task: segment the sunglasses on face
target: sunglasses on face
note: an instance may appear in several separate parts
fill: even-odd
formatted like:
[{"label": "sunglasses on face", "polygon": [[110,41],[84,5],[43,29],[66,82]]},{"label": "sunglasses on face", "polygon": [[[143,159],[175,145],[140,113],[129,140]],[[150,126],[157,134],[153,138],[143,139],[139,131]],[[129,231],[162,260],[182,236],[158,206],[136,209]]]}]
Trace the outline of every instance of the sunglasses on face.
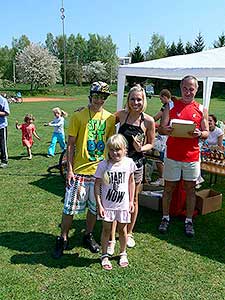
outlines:
[{"label": "sunglasses on face", "polygon": [[106,100],[108,96],[109,95],[103,94],[92,94],[91,97],[93,99],[99,100],[100,98],[102,100]]}]

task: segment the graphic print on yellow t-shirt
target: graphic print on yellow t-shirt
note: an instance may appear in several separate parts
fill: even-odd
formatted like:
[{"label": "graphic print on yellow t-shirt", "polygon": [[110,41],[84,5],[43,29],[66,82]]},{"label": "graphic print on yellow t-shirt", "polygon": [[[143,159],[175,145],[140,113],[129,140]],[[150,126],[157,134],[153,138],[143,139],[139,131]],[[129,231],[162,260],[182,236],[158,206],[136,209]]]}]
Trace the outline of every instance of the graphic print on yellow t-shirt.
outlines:
[{"label": "graphic print on yellow t-shirt", "polygon": [[112,114],[105,110],[95,113],[91,112],[86,108],[80,112],[75,112],[71,118],[69,124],[68,134],[76,138],[76,146],[74,160],[74,172],[78,174],[91,175],[95,173],[97,166],[98,162],[105,158],[105,145],[107,140],[110,136],[114,134],[115,130],[115,118]]}]

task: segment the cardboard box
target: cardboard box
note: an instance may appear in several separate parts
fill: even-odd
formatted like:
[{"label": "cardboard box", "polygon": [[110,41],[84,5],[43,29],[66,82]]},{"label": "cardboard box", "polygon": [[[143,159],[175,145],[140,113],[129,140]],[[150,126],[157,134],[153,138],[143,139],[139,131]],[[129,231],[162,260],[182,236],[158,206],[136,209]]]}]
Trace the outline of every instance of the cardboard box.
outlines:
[{"label": "cardboard box", "polygon": [[196,207],[200,212],[200,214],[204,215],[208,213],[216,211],[222,208],[222,194],[218,192],[211,189],[205,189],[197,192],[196,193]]},{"label": "cardboard box", "polygon": [[139,205],[144,207],[152,209],[158,211],[162,211],[162,197],[161,193],[154,192],[150,191],[143,191],[139,193]]}]

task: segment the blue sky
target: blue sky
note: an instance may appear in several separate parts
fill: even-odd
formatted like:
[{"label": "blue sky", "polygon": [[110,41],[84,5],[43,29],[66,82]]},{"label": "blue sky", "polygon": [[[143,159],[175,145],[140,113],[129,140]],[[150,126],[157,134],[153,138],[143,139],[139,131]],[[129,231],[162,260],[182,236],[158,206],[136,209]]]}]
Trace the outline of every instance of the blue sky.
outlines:
[{"label": "blue sky", "polygon": [[[223,32],[225,32],[225,0],[191,0],[187,1],[181,0],[126,0],[64,0],[65,16],[65,32],[67,35],[80,33],[83,37],[88,38],[88,33],[97,33],[104,36],[111,34],[113,41],[117,46],[119,55],[124,56],[138,44],[144,53],[148,48],[150,40],[153,33],[157,33],[164,36],[167,43],[178,42],[180,37],[184,44],[188,41],[193,42],[199,32],[203,35],[207,48],[212,47],[213,41]],[[56,36],[62,34],[62,25],[60,15],[60,9],[62,5],[62,0],[0,0],[1,8],[0,26],[1,30],[0,37],[0,47],[7,45],[11,47],[12,37],[18,38],[24,33],[33,43],[44,42],[49,31]]]}]

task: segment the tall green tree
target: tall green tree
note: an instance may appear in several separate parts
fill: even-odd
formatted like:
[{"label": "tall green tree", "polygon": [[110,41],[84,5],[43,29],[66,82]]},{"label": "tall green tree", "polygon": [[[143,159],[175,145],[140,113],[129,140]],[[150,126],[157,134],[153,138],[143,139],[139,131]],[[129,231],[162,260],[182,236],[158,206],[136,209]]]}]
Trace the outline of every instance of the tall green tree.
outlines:
[{"label": "tall green tree", "polygon": [[45,45],[49,51],[51,53],[56,56],[57,56],[57,48],[55,39],[53,34],[51,33],[47,33],[46,39],[45,41]]},{"label": "tall green tree", "polygon": [[193,45],[192,46],[191,42],[188,41],[185,46],[185,52],[186,54],[190,54],[194,52]]},{"label": "tall green tree", "polygon": [[[140,46],[138,45],[137,45],[134,50],[130,53],[131,57],[131,63],[136,63],[145,61],[144,60],[144,54],[143,54]],[[127,76],[127,82],[129,87],[131,88],[135,83],[139,83],[139,84],[143,85],[146,80],[146,78],[131,76]]]},{"label": "tall green tree", "polygon": [[146,53],[146,60],[152,60],[165,57],[167,56],[167,49],[164,37],[163,36],[156,33],[154,33],[151,38],[150,43],[150,45]]},{"label": "tall green tree", "polygon": [[177,55],[177,50],[176,45],[173,41],[172,44],[167,46],[167,56],[173,56]]},{"label": "tall green tree", "polygon": [[205,48],[205,44],[204,39],[200,31],[196,38],[194,42],[193,48],[194,52],[200,52]]},{"label": "tall green tree", "polygon": [[7,46],[0,48],[0,78],[5,79],[12,81],[13,81],[13,71],[14,57],[14,53],[12,49],[8,48],[8,46]]},{"label": "tall green tree", "polygon": [[225,45],[225,36],[224,31],[219,37],[218,35],[218,40],[214,41],[213,46],[215,47],[213,48],[217,48],[224,47]]},{"label": "tall green tree", "polygon": [[143,62],[144,60],[144,54],[143,54],[140,46],[138,45],[137,45],[133,52],[131,54],[131,63]]},{"label": "tall green tree", "polygon": [[30,42],[29,38],[25,35],[23,35],[18,39],[13,37],[12,42],[12,47],[15,54],[15,55],[20,52],[24,50],[27,46],[29,46],[31,42]]},{"label": "tall green tree", "polygon": [[184,55],[185,53],[185,52],[182,40],[181,39],[180,37],[176,47],[176,51],[177,55]]}]

